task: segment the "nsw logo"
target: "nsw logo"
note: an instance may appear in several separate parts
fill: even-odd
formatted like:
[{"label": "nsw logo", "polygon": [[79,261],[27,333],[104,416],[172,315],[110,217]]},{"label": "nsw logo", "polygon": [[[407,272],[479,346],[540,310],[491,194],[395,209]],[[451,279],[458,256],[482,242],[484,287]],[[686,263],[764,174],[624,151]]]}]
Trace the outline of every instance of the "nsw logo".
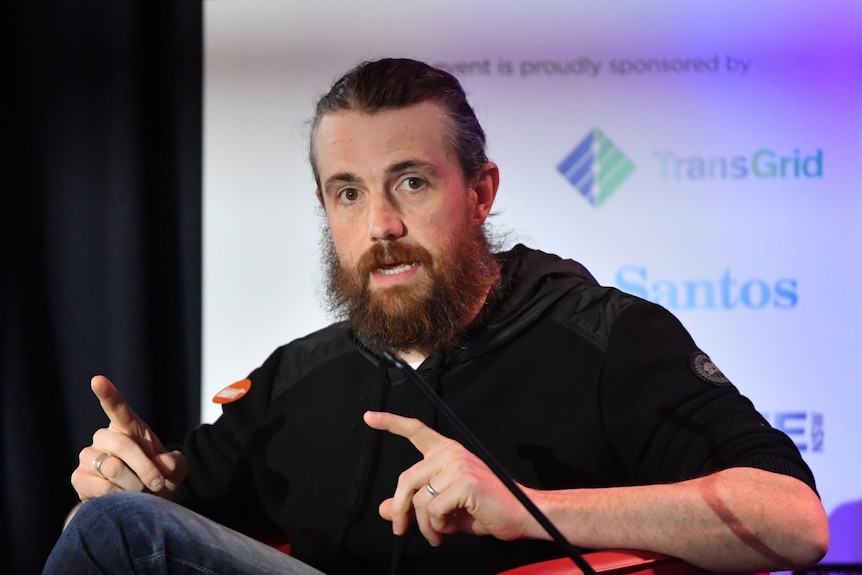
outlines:
[{"label": "nsw logo", "polygon": [[793,411],[778,411],[762,413],[763,417],[775,428],[783,432],[794,442],[801,453],[825,453],[825,415],[819,412],[800,410]]},{"label": "nsw logo", "polygon": [[599,129],[590,132],[557,166],[557,170],[594,206],[600,206],[631,174],[635,169],[635,164]]}]

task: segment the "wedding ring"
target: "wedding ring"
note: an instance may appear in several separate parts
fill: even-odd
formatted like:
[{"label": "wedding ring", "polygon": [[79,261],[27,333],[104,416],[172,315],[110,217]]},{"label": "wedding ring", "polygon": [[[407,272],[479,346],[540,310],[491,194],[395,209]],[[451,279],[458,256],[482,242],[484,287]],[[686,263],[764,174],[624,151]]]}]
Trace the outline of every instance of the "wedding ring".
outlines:
[{"label": "wedding ring", "polygon": [[113,456],[112,454],[105,452],[101,453],[93,460],[92,465],[99,475],[106,479],[108,479],[101,473],[101,467],[104,461],[108,458]]},{"label": "wedding ring", "polygon": [[430,494],[433,497],[435,497],[440,493],[432,487],[430,483],[429,483],[427,484],[426,485],[426,489]]}]

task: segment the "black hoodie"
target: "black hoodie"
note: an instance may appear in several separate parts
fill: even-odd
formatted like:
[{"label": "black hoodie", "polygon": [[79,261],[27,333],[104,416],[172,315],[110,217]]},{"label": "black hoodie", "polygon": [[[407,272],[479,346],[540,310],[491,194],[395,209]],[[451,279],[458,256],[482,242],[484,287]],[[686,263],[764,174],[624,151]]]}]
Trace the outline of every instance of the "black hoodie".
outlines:
[{"label": "black hoodie", "polygon": [[[597,283],[583,265],[519,246],[501,255],[502,283],[467,333],[466,344],[455,352],[430,356],[418,370],[520,484],[543,489],[618,486],[675,482],[729,467],[756,467],[797,477],[814,488],[814,479],[790,439],[772,428],[696,346],[680,323],[663,308]],[[291,540],[291,554],[327,573],[497,573],[508,568],[562,555],[551,542],[507,541],[461,534],[446,536],[442,545],[434,549],[415,531],[397,538],[377,512],[379,503],[393,494],[398,475],[421,457],[407,440],[368,428],[361,419],[365,410],[383,410],[418,418],[448,437],[463,441],[420,392],[351,337],[338,323],[277,349],[250,377],[252,389],[238,401],[226,405],[218,422],[191,431],[183,448],[190,470],[177,501],[225,524],[257,537],[282,529]]]}]

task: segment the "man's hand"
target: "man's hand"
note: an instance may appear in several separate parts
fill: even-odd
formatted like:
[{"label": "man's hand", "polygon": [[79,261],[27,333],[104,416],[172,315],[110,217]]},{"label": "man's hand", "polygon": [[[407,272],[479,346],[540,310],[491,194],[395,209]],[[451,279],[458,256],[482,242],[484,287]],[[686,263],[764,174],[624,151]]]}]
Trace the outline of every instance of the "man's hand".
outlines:
[{"label": "man's hand", "polygon": [[441,435],[418,420],[383,412],[367,412],[364,416],[365,423],[375,429],[386,431],[407,438],[422,454],[424,458],[401,474],[393,497],[382,502],[378,511],[383,518],[392,521],[394,534],[399,535],[405,532],[411,520],[415,518],[422,534],[434,547],[441,543],[442,535],[459,531],[480,535],[492,535],[505,541],[523,537],[527,531],[526,523],[534,521],[520,503],[481,460],[457,442]]},{"label": "man's hand", "polygon": [[71,477],[72,484],[82,501],[119,491],[149,491],[170,499],[185,477],[187,468],[185,457],[178,451],[166,452],[159,439],[127,404],[113,384],[105,376],[95,376],[91,382],[91,386],[110,422],[108,427],[97,430],[94,435],[92,444],[82,450],[79,456],[79,465]]}]

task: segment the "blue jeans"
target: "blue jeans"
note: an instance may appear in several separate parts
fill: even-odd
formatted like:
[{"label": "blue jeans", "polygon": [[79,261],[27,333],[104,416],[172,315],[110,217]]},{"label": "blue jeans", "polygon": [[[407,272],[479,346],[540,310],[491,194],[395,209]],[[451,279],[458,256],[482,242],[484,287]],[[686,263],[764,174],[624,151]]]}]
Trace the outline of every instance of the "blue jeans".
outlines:
[{"label": "blue jeans", "polygon": [[118,493],[91,500],[82,505],[57,542],[46,563],[43,574],[202,574],[261,574],[322,575],[319,571],[275,549],[216,523],[179,505],[152,495],[136,493]]}]

